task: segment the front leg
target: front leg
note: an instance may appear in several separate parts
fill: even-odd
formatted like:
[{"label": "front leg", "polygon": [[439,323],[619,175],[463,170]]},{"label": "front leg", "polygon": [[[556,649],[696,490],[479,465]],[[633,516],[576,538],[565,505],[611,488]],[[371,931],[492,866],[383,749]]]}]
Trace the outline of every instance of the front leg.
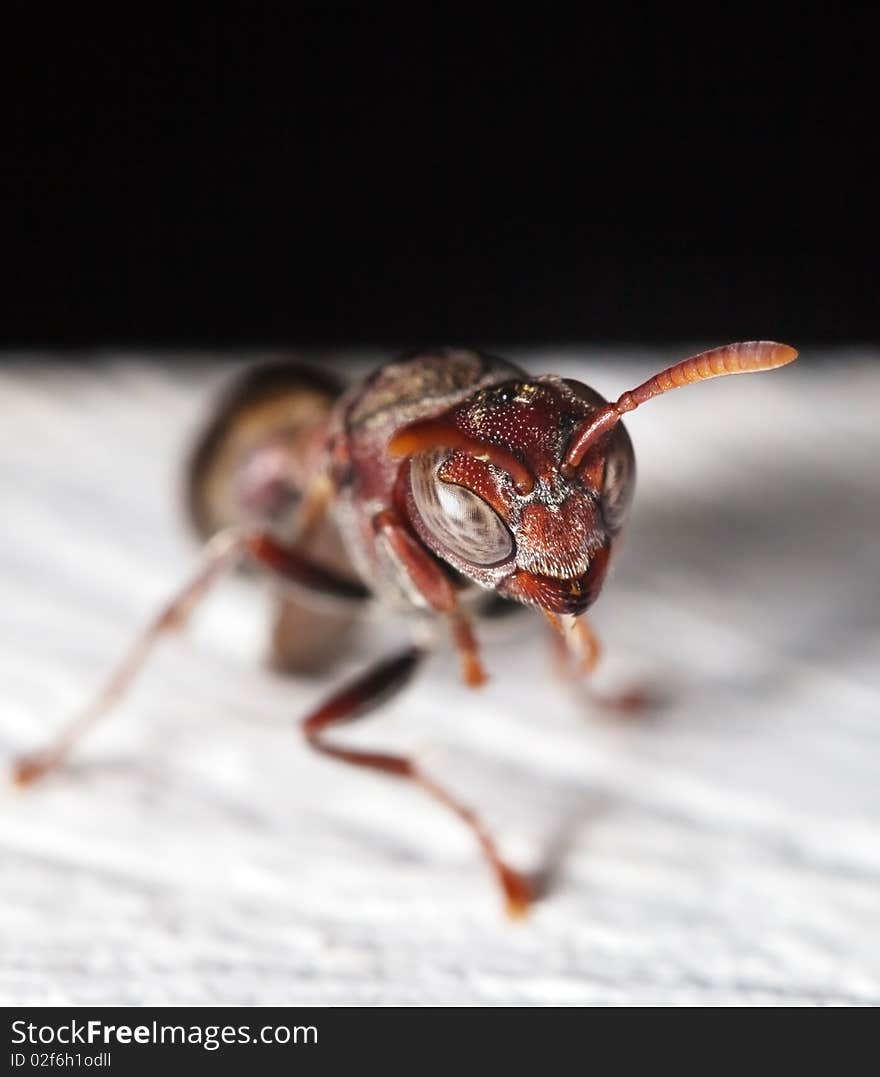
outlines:
[{"label": "front leg", "polygon": [[606,711],[620,715],[630,716],[646,709],[650,702],[647,692],[637,687],[624,689],[612,694],[597,692],[592,686],[584,684],[584,679],[594,673],[602,657],[602,646],[586,615],[576,616],[545,614],[554,630],[551,640],[553,647],[555,667],[561,678],[571,684],[580,692],[586,694],[591,702]]},{"label": "front leg", "polygon": [[382,510],[372,521],[379,540],[385,542],[387,552],[405,577],[412,592],[427,606],[448,619],[461,662],[462,680],[470,687],[480,687],[488,678],[480,659],[478,644],[469,618],[460,610],[456,590],[448,576],[402,522],[394,510]]},{"label": "front leg", "polygon": [[526,879],[507,864],[500,855],[494,840],[478,816],[429,776],[410,758],[389,753],[350,749],[328,742],[325,734],[331,727],[351,721],[373,710],[381,702],[404,687],[423,658],[425,651],[413,646],[392,658],[381,662],[361,676],[341,688],[302,721],[301,728],[309,744],[317,751],[352,765],[370,768],[415,783],[459,817],[475,836],[504,894],[507,912],[513,917],[521,917],[527,912],[532,900],[532,891]]},{"label": "front leg", "polygon": [[558,656],[561,666],[572,668],[575,674],[592,674],[598,666],[602,653],[601,644],[585,615],[575,617],[568,615],[556,615],[547,613],[547,618],[558,634],[553,637],[558,646]]},{"label": "front leg", "polygon": [[214,584],[243,558],[249,559],[257,566],[311,594],[326,600],[363,604],[370,595],[362,586],[336,576],[294,549],[285,546],[269,533],[256,529],[222,531],[206,544],[200,568],[138,636],[90,705],[66,725],[46,748],[18,759],[13,764],[13,780],[20,785],[30,784],[61,766],[84,735],[122,700],[159,641],[165,636],[185,627],[194,609]]}]

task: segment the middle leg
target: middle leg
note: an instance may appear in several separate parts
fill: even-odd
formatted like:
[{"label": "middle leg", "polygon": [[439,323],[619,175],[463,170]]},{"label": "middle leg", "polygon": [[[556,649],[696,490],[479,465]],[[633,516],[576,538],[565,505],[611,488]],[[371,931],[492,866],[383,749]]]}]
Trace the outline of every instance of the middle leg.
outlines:
[{"label": "middle leg", "polygon": [[310,746],[324,754],[356,766],[366,767],[413,782],[459,817],[473,833],[503,892],[507,911],[511,917],[522,917],[527,913],[532,899],[532,890],[527,880],[504,861],[493,838],[477,815],[421,769],[415,761],[406,756],[346,748],[328,741],[325,736],[330,728],[351,721],[372,710],[383,700],[406,684],[426,654],[421,648],[412,647],[378,664],[361,676],[341,688],[302,721],[301,728]]}]

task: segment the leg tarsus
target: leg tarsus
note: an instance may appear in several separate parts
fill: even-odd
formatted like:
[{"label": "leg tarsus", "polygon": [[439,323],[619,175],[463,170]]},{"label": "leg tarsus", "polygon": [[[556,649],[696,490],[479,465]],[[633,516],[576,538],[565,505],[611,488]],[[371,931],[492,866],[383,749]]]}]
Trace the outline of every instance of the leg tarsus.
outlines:
[{"label": "leg tarsus", "polygon": [[233,564],[241,552],[241,539],[236,533],[221,532],[206,544],[203,564],[197,572],[137,637],[90,705],[64,727],[49,746],[33,753],[26,754],[12,763],[12,779],[18,786],[26,786],[42,778],[62,765],[80,739],[121,700],[134,681],[158,641],[166,634],[179,631],[185,627],[194,608],[220,574]]},{"label": "leg tarsus", "polygon": [[534,898],[533,890],[525,876],[513,869],[501,858],[494,840],[477,815],[432,779],[414,767],[412,777],[423,788],[457,815],[474,833],[490,866],[495,874],[504,894],[506,912],[513,920],[527,916]]},{"label": "leg tarsus", "polygon": [[605,711],[623,717],[629,717],[639,714],[650,707],[652,700],[650,694],[638,686],[632,686],[610,693],[597,691],[591,686],[583,684],[583,676],[593,674],[602,656],[602,646],[585,615],[575,618],[548,614],[547,619],[555,630],[552,637],[556,670],[563,679],[577,687],[580,692],[586,693],[591,703]]},{"label": "leg tarsus", "polygon": [[590,674],[594,672],[601,658],[602,650],[600,642],[590,626],[586,616],[557,615],[548,611],[543,611],[548,622],[554,631],[552,642],[559,672],[567,675]]}]

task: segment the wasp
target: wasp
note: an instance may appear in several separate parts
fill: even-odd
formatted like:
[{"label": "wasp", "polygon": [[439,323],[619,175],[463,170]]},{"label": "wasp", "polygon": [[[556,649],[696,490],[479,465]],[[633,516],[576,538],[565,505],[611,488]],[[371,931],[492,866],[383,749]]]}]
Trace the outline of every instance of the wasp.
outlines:
[{"label": "wasp", "polygon": [[336,650],[361,609],[372,602],[410,618],[413,642],[339,689],[300,721],[300,729],[310,747],[334,759],[417,784],[470,828],[501,888],[509,914],[525,914],[535,895],[527,877],[507,863],[481,819],[409,756],[348,748],[333,738],[334,728],[363,715],[404,686],[431,648],[419,626],[440,625],[453,639],[465,684],[476,688],[486,681],[475,625],[492,601],[520,603],[544,612],[584,670],[594,666],[599,646],[583,615],[599,596],[629,514],[635,484],[635,459],[622,416],[670,389],[711,378],[780,367],[796,359],[797,351],[784,344],[762,341],[726,345],[683,360],[609,402],[580,381],[548,375],[535,377],[502,359],[459,348],[416,353],[388,363],[346,391],[328,376],[288,361],[248,368],[220,399],[190,458],[186,478],[189,514],[205,545],[201,566],[139,636],[91,705],[69,723],[48,747],[16,761],[13,778],[25,786],[61,766],[85,732],[117,705],[159,638],[184,626],[204,593],[229,569],[245,564],[278,582],[269,656],[274,667],[294,672],[314,668]]}]

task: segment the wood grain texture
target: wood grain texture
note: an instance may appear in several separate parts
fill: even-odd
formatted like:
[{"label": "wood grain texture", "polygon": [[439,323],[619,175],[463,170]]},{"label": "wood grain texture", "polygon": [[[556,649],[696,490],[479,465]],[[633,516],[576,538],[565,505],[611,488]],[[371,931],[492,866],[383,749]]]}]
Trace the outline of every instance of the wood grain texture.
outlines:
[{"label": "wood grain texture", "polygon": [[[329,686],[404,635],[400,624],[371,623],[335,677],[292,681],[262,669],[268,597],[247,580],[231,580],[208,601],[186,638],[166,644],[122,712],[93,737],[66,773],[27,793],[4,789],[0,808],[0,998],[5,1003],[440,1003],[877,1004],[880,1000],[880,443],[878,366],[844,355],[814,366],[808,353],[790,370],[688,389],[647,405],[628,421],[640,468],[632,527],[593,620],[607,647],[599,684],[656,683],[666,702],[648,721],[615,723],[552,681],[545,626],[536,614],[493,625],[483,635],[491,683],[477,694],[458,686],[452,654],[438,654],[421,677],[377,718],[343,734],[357,745],[409,750],[483,812],[512,862],[547,875],[551,891],[525,924],[508,923],[469,834],[416,790],[315,757],[293,732],[293,723]],[[178,465],[221,368],[111,356],[77,367],[11,357],[0,369],[0,751],[32,748],[88,696],[130,637],[195,562],[177,504]],[[610,364],[598,355],[512,355],[528,369],[581,378],[612,397],[677,356],[644,353]]]}]

